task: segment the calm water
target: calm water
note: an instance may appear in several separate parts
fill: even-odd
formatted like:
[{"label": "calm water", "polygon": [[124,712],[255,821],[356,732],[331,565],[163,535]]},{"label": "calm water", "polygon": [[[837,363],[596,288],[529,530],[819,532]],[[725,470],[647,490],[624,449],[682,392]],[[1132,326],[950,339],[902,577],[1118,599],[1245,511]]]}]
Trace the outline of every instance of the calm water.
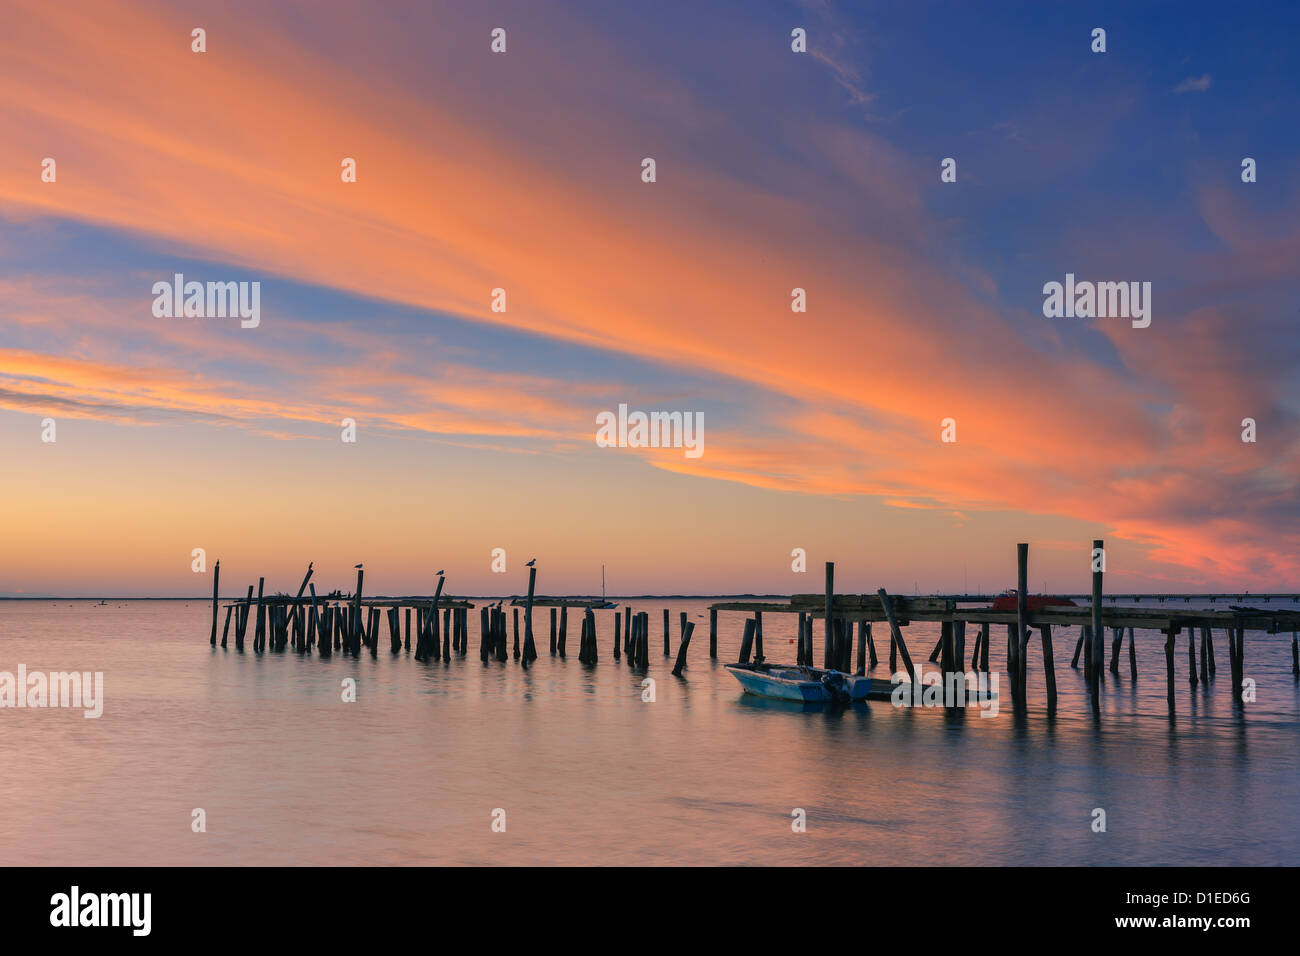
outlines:
[{"label": "calm water", "polygon": [[[102,670],[106,703],[98,721],[73,710],[0,710],[0,864],[800,864],[1291,864],[1300,856],[1300,747],[1296,743],[1300,693],[1290,671],[1289,637],[1248,636],[1247,672],[1258,684],[1258,699],[1241,720],[1231,702],[1225,633],[1215,633],[1219,677],[1208,688],[1188,689],[1185,636],[1179,638],[1176,723],[1166,717],[1162,635],[1139,632],[1139,681],[1107,679],[1100,727],[1088,716],[1081,673],[1067,666],[1079,631],[1056,629],[1061,714],[1046,720],[1037,634],[1031,643],[1030,719],[1017,723],[1008,705],[993,719],[865,704],[838,713],[746,698],[733,678],[707,658],[707,602],[671,606],[698,621],[686,680],[676,680],[661,653],[661,604],[633,605],[650,612],[657,701],[644,704],[640,679],[611,658],[612,611],[597,612],[601,662],[591,669],[576,661],[577,623],[571,620],[568,660],[550,658],[548,613],[539,615],[539,659],[533,668],[477,661],[477,612],[470,612],[470,657],[426,666],[388,652],[385,620],[379,659],[240,653],[208,647],[209,607],[198,602],[74,603],[0,602],[0,670]],[[793,617],[772,614],[763,620],[768,658],[793,661]],[[744,616],[720,614],[720,658],[734,661]],[[939,626],[916,624],[906,634],[914,659],[927,658]],[[992,665],[999,670],[1006,636],[994,627]],[[807,833],[791,832],[792,809],[807,810]],[[1107,811],[1108,833],[1089,829],[1096,806]],[[357,702],[340,699],[344,677],[357,679]],[[191,832],[191,811],[206,810],[207,833]],[[493,809],[506,810],[507,832],[491,832]]]}]

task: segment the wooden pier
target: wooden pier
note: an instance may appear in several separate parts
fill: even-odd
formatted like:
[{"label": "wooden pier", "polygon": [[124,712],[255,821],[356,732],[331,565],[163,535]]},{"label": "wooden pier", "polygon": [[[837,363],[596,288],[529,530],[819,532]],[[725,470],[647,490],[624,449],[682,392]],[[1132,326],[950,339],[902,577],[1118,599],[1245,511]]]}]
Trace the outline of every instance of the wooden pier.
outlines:
[{"label": "wooden pier", "polygon": [[[1077,669],[1081,655],[1093,712],[1100,714],[1100,688],[1107,672],[1119,678],[1126,629],[1130,680],[1137,680],[1135,631],[1162,633],[1169,714],[1175,715],[1176,638],[1186,634],[1187,680],[1192,687],[1214,680],[1217,672],[1213,634],[1225,631],[1233,700],[1243,703],[1246,634],[1291,634],[1292,673],[1300,679],[1300,610],[1284,606],[1300,602],[1300,594],[1104,594],[1102,571],[1094,569],[1090,594],[1054,596],[1088,600],[1087,606],[1050,605],[1027,595],[1028,544],[1017,545],[1017,587],[1014,608],[993,608],[993,595],[892,596],[882,588],[873,593],[849,594],[834,590],[835,563],[827,561],[824,592],[794,595],[787,601],[725,601],[709,606],[709,659],[717,660],[718,612],[746,613],[738,662],[764,662],[763,614],[797,614],[795,663],[862,676],[881,664],[872,625],[885,625],[888,639],[888,675],[903,674],[915,684],[919,675],[903,629],[914,622],[939,623],[940,636],[927,658],[940,666],[940,681],[989,672],[989,648],[994,626],[1006,632],[1006,680],[1016,715],[1025,715],[1031,690],[1026,679],[1032,629],[1039,630],[1046,711],[1055,714],[1058,701],[1053,628],[1080,627],[1069,666]],[[227,604],[219,645],[226,649],[233,620],[235,649],[243,652],[249,620],[254,621],[253,652],[295,650],[301,653],[378,655],[382,618],[387,617],[390,653],[413,652],[415,661],[450,661],[468,654],[468,612],[477,606],[469,600],[444,595],[441,572],[433,596],[364,597],[364,569],[359,565],[353,593],[316,594],[310,564],[295,596],[265,593],[265,578],[249,585],[245,597]],[[533,608],[549,609],[551,657],[566,658],[569,610],[579,616],[578,660],[593,667],[601,660],[595,609],[614,609],[611,660],[643,673],[650,667],[651,615],[595,597],[535,595],[537,567],[529,567],[528,594],[508,599],[512,614],[506,614],[506,598],[480,606],[479,655],[484,664],[514,660],[526,668],[538,657],[533,636]],[[695,625],[679,612],[676,656],[672,654],[673,615],[664,607],[662,637],[663,655],[673,661],[672,674],[682,679]],[[1180,608],[1181,603],[1228,601],[1236,597],[1273,604],[1268,608],[1231,604],[1224,609]],[[214,566],[210,645],[217,646],[220,564]],[[871,698],[885,698],[892,683],[876,678]],[[813,644],[819,618],[823,637],[820,658]],[[1116,604],[1120,600],[1148,601],[1147,608]],[[1108,667],[1105,642],[1108,628],[1112,636]],[[1093,541],[1095,555],[1104,543]]]}]

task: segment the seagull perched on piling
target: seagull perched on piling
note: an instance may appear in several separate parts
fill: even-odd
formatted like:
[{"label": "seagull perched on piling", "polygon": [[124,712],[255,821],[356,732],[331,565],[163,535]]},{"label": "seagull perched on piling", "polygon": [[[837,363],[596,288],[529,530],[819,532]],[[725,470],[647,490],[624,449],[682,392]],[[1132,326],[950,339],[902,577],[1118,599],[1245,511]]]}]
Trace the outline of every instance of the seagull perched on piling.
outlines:
[{"label": "seagull perched on piling", "polygon": [[441,569],[435,573],[439,576],[444,576],[445,572],[445,571]]},{"label": "seagull perched on piling", "polygon": [[527,562],[525,566],[528,567],[533,567],[535,564],[536,559],[535,558]]},{"label": "seagull perched on piling", "polygon": [[360,564],[355,565],[353,569],[362,569],[363,565],[359,563]]}]

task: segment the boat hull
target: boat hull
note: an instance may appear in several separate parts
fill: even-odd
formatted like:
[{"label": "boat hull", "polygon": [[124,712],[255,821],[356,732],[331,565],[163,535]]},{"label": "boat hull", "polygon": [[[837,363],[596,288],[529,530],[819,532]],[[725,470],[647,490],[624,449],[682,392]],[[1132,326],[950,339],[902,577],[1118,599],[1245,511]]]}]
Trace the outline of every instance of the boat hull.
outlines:
[{"label": "boat hull", "polygon": [[[740,683],[745,693],[766,698],[816,703],[832,701],[832,694],[821,682],[822,676],[830,672],[822,669],[773,665],[730,664],[725,667]],[[865,700],[873,682],[868,678],[840,673],[844,689],[851,701]]]}]

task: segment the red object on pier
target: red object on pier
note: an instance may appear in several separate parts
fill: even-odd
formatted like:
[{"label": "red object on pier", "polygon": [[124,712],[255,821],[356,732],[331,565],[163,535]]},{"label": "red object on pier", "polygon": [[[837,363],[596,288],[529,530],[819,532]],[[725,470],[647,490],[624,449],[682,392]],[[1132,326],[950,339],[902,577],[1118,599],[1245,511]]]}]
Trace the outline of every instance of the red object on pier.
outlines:
[{"label": "red object on pier", "polygon": [[[1070,606],[1077,606],[1073,600],[1065,597],[1042,595],[1026,595],[1026,611],[1033,611],[1047,607]],[[991,606],[991,610],[1017,610],[1017,596],[1014,591],[1007,594],[997,596]]]}]

